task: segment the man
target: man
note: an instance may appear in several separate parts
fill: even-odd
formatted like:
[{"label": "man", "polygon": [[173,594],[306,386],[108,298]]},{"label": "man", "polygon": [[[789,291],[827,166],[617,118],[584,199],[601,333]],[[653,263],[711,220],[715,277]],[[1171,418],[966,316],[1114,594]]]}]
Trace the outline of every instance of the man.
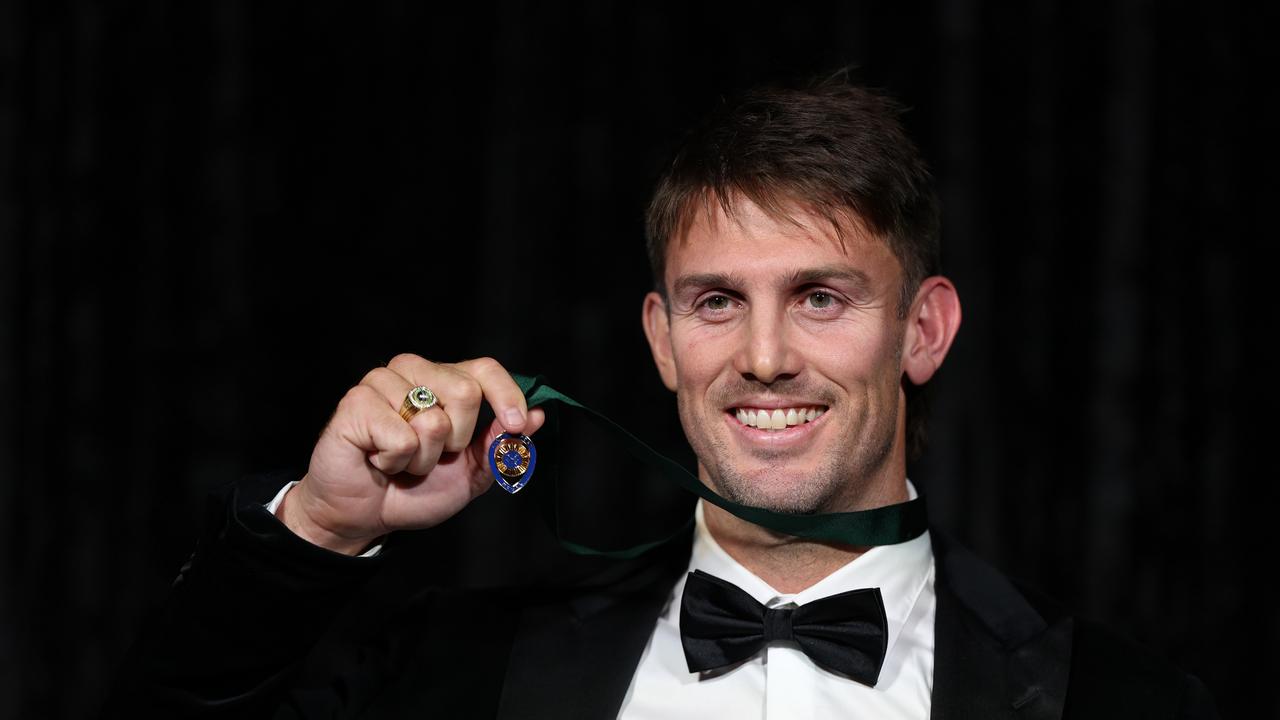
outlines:
[{"label": "man", "polygon": [[[806,540],[758,526],[714,504],[700,503],[693,536],[629,562],[604,566],[571,587],[479,593],[440,589],[380,608],[344,609],[394,549],[397,530],[432,527],[455,515],[492,483],[485,451],[500,432],[534,434],[545,422],[504,368],[490,358],[447,365],[405,354],[372,371],[340,401],[300,482],[247,484],[218,507],[163,616],[144,638],[110,710],[143,704],[183,714],[310,716],[575,717],[840,717],[907,718],[1213,717],[1212,704],[1199,682],[1019,588],[934,530],[878,546]],[[866,90],[833,81],[810,89],[758,91],[723,109],[689,139],[660,183],[649,210],[648,237],[657,289],[644,298],[642,321],[659,373],[676,398],[703,484],[733,503],[800,516],[896,507],[916,496],[904,469],[920,418],[907,398],[941,366],[960,324],[960,304],[953,284],[938,274],[937,210],[927,171],[899,124],[894,103]],[[805,638],[801,620],[852,597],[872,610],[854,622],[870,641],[822,653]],[[754,616],[752,644],[708,639],[734,602]],[[478,434],[474,431],[482,402],[497,418]],[[844,617],[831,617],[831,634],[854,634]],[[429,387],[419,412],[405,399]]]}]

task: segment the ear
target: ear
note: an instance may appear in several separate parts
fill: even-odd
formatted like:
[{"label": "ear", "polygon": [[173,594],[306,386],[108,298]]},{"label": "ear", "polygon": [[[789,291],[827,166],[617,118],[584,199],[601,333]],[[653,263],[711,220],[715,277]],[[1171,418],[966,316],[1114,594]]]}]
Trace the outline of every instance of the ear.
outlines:
[{"label": "ear", "polygon": [[914,385],[921,385],[928,381],[941,365],[957,333],[961,320],[961,309],[956,288],[946,277],[932,276],[923,281],[908,316],[903,348],[903,371]]},{"label": "ear", "polygon": [[645,296],[642,311],[642,323],[656,366],[663,381],[667,388],[674,392],[677,387],[677,375],[672,350],[669,317],[664,299],[656,292],[650,292]]}]

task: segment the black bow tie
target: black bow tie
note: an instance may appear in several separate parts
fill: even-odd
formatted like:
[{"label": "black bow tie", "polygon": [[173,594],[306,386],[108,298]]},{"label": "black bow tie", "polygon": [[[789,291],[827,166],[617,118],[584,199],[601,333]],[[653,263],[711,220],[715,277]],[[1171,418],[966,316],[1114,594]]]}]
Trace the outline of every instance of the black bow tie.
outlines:
[{"label": "black bow tie", "polygon": [[818,665],[869,686],[876,685],[887,648],[887,620],[879,588],[862,589],[841,593],[793,608],[766,608],[737,586],[701,571],[693,571],[688,576],[682,598],[680,625],[683,647],[690,672],[699,672],[736,664],[753,656],[773,640],[794,641]]}]

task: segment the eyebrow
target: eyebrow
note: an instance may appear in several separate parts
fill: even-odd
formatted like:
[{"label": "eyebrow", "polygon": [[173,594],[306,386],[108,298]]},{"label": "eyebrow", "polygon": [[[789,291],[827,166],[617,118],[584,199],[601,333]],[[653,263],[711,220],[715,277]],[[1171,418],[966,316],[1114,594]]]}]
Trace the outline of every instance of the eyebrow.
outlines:
[{"label": "eyebrow", "polygon": [[840,281],[853,285],[858,291],[869,291],[872,285],[870,277],[863,271],[851,267],[840,265],[828,265],[815,268],[800,269],[794,272],[787,278],[787,283],[792,286],[825,283],[833,281]]},{"label": "eyebrow", "polygon": [[[863,271],[843,265],[828,265],[812,268],[804,268],[793,271],[784,279],[783,284],[790,287],[839,281],[852,285],[856,291],[868,291],[871,286],[870,277]],[[673,293],[678,295],[691,290],[709,287],[741,287],[746,284],[744,279],[737,275],[722,273],[699,273],[682,276],[673,283]]]},{"label": "eyebrow", "polygon": [[745,280],[736,275],[720,273],[700,273],[682,276],[673,282],[673,294],[679,295],[690,290],[711,287],[740,287],[745,284]]}]

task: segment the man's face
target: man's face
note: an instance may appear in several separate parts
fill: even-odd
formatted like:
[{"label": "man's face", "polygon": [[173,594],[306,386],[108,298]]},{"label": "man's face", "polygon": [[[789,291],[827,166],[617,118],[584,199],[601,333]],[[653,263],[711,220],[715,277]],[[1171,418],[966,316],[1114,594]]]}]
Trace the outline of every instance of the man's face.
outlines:
[{"label": "man's face", "polygon": [[697,217],[684,241],[668,247],[665,281],[670,304],[664,309],[657,293],[646,298],[646,327],[665,384],[677,392],[681,422],[700,463],[700,475],[718,492],[736,502],[792,513],[841,511],[876,504],[889,475],[902,472],[902,348],[906,323],[897,316],[902,268],[886,243],[853,226],[845,227],[843,244],[827,221],[798,211],[792,214],[802,227],[774,219],[748,200],[738,199],[733,217],[726,217],[717,202]]}]

